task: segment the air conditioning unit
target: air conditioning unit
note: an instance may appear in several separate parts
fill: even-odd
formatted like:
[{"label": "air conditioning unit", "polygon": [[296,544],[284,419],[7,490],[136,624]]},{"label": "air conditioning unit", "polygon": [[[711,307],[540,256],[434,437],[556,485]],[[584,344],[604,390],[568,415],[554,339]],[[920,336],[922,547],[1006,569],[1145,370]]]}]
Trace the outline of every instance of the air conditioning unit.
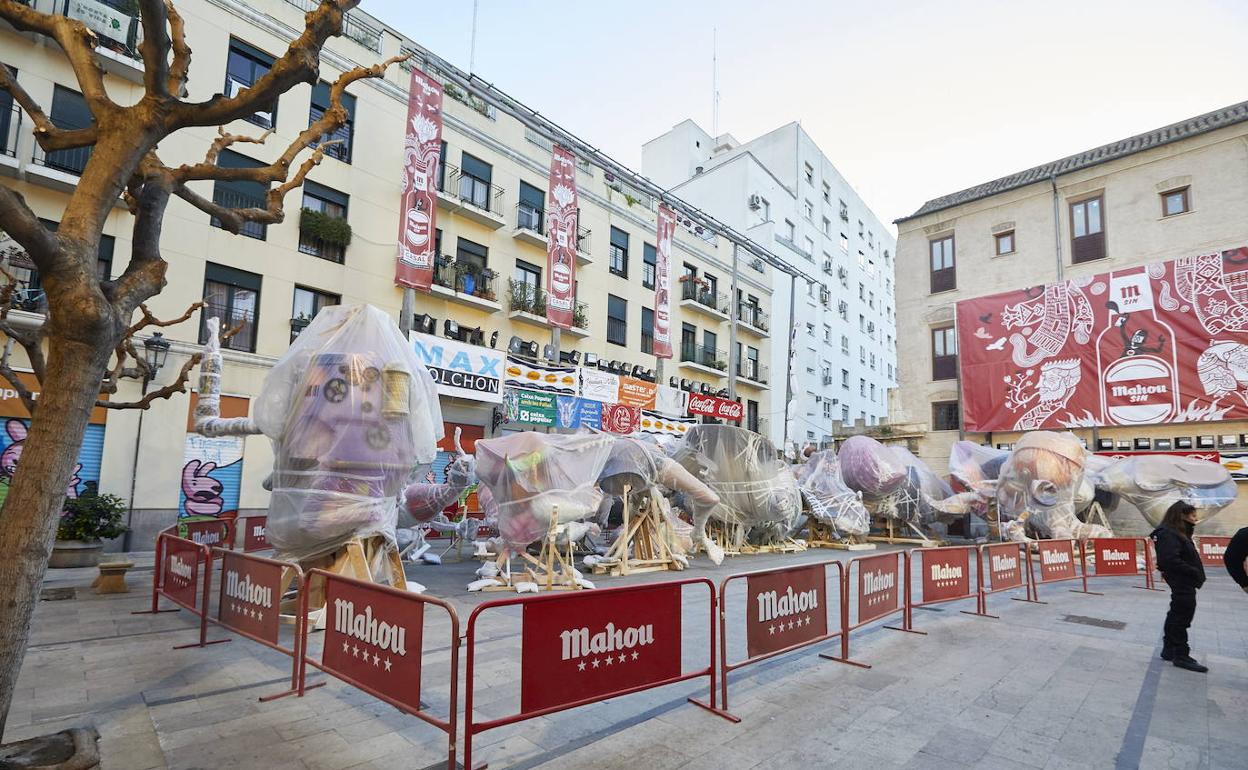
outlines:
[{"label": "air conditioning unit", "polygon": [[823,399],[823,397],[818,395],[816,395],[815,399],[816,403],[821,403]]},{"label": "air conditioning unit", "polygon": [[832,273],[833,269],[833,260],[825,260],[823,264],[823,268],[825,272]]},{"label": "air conditioning unit", "polygon": [[848,308],[847,302],[843,300],[838,302],[838,311],[844,313],[842,312],[847,312]]},{"label": "air conditioning unit", "polygon": [[756,271],[760,273],[764,273],[764,264],[762,260],[758,258],[754,258],[750,263],[750,267]]},{"label": "air conditioning unit", "polygon": [[874,322],[868,322],[867,326],[868,332],[868,333],[873,334],[875,331],[875,326]]},{"label": "air conditioning unit", "polygon": [[848,275],[847,271],[843,265],[837,269],[837,274],[838,278],[843,279],[847,279]]},{"label": "air conditioning unit", "polygon": [[832,384],[833,380],[832,376],[828,375],[824,375],[822,379],[824,385],[828,385]]},{"label": "air conditioning unit", "polygon": [[760,195],[756,194],[749,195],[748,203],[750,210],[757,210],[761,209],[762,200]]}]

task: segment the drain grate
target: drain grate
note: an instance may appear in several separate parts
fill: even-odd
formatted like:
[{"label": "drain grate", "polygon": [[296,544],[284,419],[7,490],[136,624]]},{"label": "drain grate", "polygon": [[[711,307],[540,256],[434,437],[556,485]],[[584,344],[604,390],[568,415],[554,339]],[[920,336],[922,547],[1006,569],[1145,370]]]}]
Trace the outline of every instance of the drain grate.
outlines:
[{"label": "drain grate", "polygon": [[1065,615],[1061,620],[1065,622],[1085,625],[1095,627],[1116,630],[1122,630],[1126,628],[1126,623],[1121,621],[1103,619],[1077,615]]}]

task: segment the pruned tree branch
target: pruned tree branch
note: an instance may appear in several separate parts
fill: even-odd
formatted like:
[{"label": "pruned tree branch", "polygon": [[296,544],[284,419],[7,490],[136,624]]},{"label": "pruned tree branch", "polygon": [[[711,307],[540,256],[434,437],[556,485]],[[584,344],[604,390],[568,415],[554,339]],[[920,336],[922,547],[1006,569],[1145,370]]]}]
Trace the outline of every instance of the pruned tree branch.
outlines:
[{"label": "pruned tree branch", "polygon": [[[181,316],[172,319],[162,320],[156,317],[145,304],[140,304],[141,318],[126,329],[123,337],[114,349],[115,363],[106,373],[101,383],[100,393],[115,394],[120,380],[124,378],[140,379],[153,374],[145,358],[139,354],[134,344],[134,335],[146,328],[152,326],[164,328],[182,323],[190,319],[193,314],[204,306],[204,302],[198,301],[191,304]],[[127,359],[132,359],[136,364],[132,367],[126,366]]]},{"label": "pruned tree branch", "polygon": [[153,401],[160,399],[166,399],[177,393],[184,393],[193,368],[197,366],[202,358],[202,353],[196,353],[191,355],[183,365],[175,381],[154,391],[149,392],[138,401],[130,402],[116,402],[100,399],[95,402],[96,406],[111,409],[148,409]]},{"label": "pruned tree branch", "polygon": [[34,126],[34,135],[41,148],[48,151],[88,146],[94,143],[97,137],[97,128],[95,124],[83,129],[62,129],[55,126],[40,106],[17,81],[5,66],[0,66],[0,90],[8,91],[14,100],[31,119]]},{"label": "pruned tree branch", "polygon": [[51,265],[59,250],[57,236],[46,228],[27,204],[20,193],[4,185],[0,185],[0,229],[9,234],[25,251],[41,272]]},{"label": "pruned tree branch", "polygon": [[144,89],[149,96],[168,97],[170,77],[169,57],[171,44],[168,28],[167,7],[165,0],[138,0],[143,35],[143,39],[139,47],[144,64]]},{"label": "pruned tree branch", "polygon": [[185,32],[185,25],[183,19],[170,0],[165,0],[173,54],[173,60],[170,66],[167,88],[172,95],[180,98],[185,96],[186,85],[189,80],[189,72],[192,51],[187,42]]},{"label": "pruned tree branch", "polygon": [[97,45],[97,36],[83,22],[58,14],[46,14],[12,0],[0,0],[0,17],[19,31],[32,32],[54,39],[60,46],[74,71],[81,92],[89,107],[98,120],[103,113],[115,111],[120,108],[108,97],[104,84],[102,69],[94,58],[94,50]]},{"label": "pruned tree branch", "polygon": [[36,400],[31,392],[21,380],[19,375],[11,366],[11,353],[14,342],[11,338],[5,341],[3,352],[0,356],[0,374],[12,387],[30,414],[34,414],[36,407]]}]

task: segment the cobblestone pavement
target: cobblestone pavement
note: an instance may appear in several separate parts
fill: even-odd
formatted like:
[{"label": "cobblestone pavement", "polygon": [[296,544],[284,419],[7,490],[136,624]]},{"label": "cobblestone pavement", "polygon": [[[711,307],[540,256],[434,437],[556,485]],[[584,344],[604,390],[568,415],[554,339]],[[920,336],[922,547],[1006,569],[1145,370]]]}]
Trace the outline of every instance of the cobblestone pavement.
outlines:
[{"label": "cobblestone pavement", "polygon": [[[1092,586],[1104,596],[1072,594],[1065,585],[1041,586],[1042,605],[1009,601],[1009,593],[989,597],[993,620],[960,614],[972,600],[914,611],[914,625],[928,636],[898,633],[874,624],[852,635],[852,657],[874,665],[868,671],[820,659],[814,647],[747,667],[731,676],[730,706],[743,722],[734,725],[685,702],[689,695],[706,695],[706,679],[687,682],[491,730],[474,739],[475,758],[495,768],[559,768],[945,767],[1030,768],[1121,767],[1248,768],[1248,598],[1224,574],[1216,574],[1201,593],[1192,638],[1195,655],[1212,668],[1208,676],[1185,672],[1157,659],[1167,596],[1133,588],[1135,578],[1102,579]],[[99,597],[90,592],[91,570],[51,571],[48,586],[77,586],[76,599],[41,602],[5,738],[6,742],[75,725],[98,726],[105,768],[426,768],[445,761],[446,735],[336,680],[299,698],[258,703],[258,696],[281,691],[291,672],[288,658],[242,638],[201,649],[171,650],[196,638],[190,614],[130,615],[148,602],[152,574],[150,553],[131,574],[132,594]],[[484,720],[513,713],[518,704],[519,611],[508,607],[481,614],[476,716]],[[422,697],[434,713],[446,714],[450,626],[432,610],[427,614]],[[484,597],[463,591],[475,563],[411,567],[408,576],[454,602],[463,621]],[[685,669],[705,665],[708,625],[705,591],[695,587],[684,591]],[[811,551],[802,554],[737,557],[716,568],[702,559],[679,577],[706,575],[717,581],[730,572],[841,557],[843,552]],[[729,593],[730,660],[742,656],[740,617],[742,592]],[[633,579],[651,581],[677,575],[666,573]]]}]

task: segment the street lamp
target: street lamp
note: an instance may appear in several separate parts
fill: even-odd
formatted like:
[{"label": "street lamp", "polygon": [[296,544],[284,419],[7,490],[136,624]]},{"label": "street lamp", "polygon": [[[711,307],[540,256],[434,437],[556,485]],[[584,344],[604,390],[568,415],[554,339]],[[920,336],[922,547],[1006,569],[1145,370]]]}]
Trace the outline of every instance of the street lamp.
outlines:
[{"label": "street lamp", "polygon": [[[144,342],[144,362],[147,366],[143,369],[141,395],[146,396],[150,384],[158,372],[165,364],[171,345],[161,332],[156,332]],[[134,505],[134,499],[137,483],[137,472],[143,420],[146,408],[139,410],[133,456],[131,483],[126,524],[127,528],[123,538],[123,552],[129,552],[131,545],[131,528]],[[161,565],[157,565],[158,571]]]}]

